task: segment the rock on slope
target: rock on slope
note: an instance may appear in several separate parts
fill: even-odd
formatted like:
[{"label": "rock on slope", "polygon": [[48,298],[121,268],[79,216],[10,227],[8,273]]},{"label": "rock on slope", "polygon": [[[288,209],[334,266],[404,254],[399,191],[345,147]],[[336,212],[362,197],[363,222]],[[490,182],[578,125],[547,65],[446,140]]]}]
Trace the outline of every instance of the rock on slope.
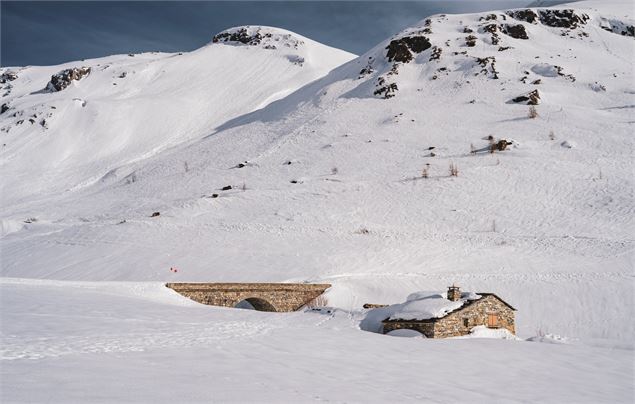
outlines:
[{"label": "rock on slope", "polygon": [[[318,43],[288,31],[266,27],[238,27],[223,32],[215,36],[210,44],[194,51],[174,54],[152,53],[121,55],[44,67],[32,66],[2,69],[2,113],[0,117],[0,162],[4,176],[3,184],[13,197],[36,195],[48,192],[58,192],[90,184],[102,178],[108,180],[127,175],[118,169],[125,164],[148,157],[172,146],[213,133],[216,126],[239,115],[259,108],[326,74],[329,70],[351,59],[353,55]],[[240,33],[241,37],[233,38],[230,33]]]},{"label": "rock on slope", "polygon": [[[332,304],[349,309],[369,302],[384,303],[399,301],[412,290],[443,289],[453,281],[467,289],[495,292],[519,308],[518,322],[521,335],[541,330],[573,336],[629,340],[634,326],[623,321],[632,317],[632,172],[633,38],[607,28],[606,20],[633,26],[629,2],[577,2],[555,8],[508,10],[480,14],[432,16],[319,79],[260,110],[224,122],[215,135],[124,166],[127,177],[94,184],[57,197],[7,205],[4,228],[12,229],[30,217],[37,219],[2,238],[4,276],[95,280],[254,281],[315,280],[335,284],[328,296]],[[217,38],[250,44],[240,31]],[[530,118],[530,94],[536,100],[534,118]],[[524,103],[512,101],[526,95]]]}]

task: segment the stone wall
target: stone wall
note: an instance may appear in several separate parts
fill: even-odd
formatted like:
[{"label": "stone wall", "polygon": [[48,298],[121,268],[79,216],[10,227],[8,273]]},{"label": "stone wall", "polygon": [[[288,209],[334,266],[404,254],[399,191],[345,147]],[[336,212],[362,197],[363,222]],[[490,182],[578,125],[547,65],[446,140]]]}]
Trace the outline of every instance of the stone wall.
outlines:
[{"label": "stone wall", "polygon": [[240,301],[251,299],[250,303],[260,310],[267,311],[287,312],[299,309],[320,295],[332,285],[328,284],[303,284],[281,283],[168,283],[166,286],[191,299],[203,304],[230,307],[235,307]]},{"label": "stone wall", "polygon": [[[434,327],[434,338],[442,338],[467,335],[473,327],[481,325],[488,326],[488,314],[496,314],[498,317],[498,327],[507,329],[515,335],[514,313],[515,312],[493,295],[486,295],[462,309],[452,313],[436,321]],[[467,319],[468,324],[466,326],[463,319]]]}]

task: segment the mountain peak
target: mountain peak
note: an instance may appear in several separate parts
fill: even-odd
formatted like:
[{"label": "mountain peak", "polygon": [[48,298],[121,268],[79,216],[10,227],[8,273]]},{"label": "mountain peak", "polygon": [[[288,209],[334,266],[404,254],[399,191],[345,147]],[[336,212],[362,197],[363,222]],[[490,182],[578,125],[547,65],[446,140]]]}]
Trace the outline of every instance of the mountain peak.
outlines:
[{"label": "mountain peak", "polygon": [[273,27],[259,26],[238,26],[223,31],[213,36],[212,43],[218,43],[234,45],[260,46],[266,49],[275,49],[284,47],[288,48],[297,49],[306,42],[300,36],[289,31]]}]

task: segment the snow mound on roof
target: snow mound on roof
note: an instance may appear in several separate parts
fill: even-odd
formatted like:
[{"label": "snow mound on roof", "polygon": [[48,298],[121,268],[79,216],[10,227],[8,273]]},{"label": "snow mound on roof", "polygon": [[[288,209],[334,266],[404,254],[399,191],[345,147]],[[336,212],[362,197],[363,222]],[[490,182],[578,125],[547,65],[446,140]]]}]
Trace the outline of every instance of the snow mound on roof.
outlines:
[{"label": "snow mound on roof", "polygon": [[439,292],[421,291],[409,295],[405,303],[388,306],[394,308],[389,318],[391,320],[423,320],[442,317],[451,312],[458,309],[471,300],[479,300],[481,296],[471,292],[463,292],[460,299],[456,301],[448,300],[446,292]]},{"label": "snow mound on roof", "polygon": [[378,333],[383,333],[383,321],[387,319],[416,320],[422,320],[442,317],[448,313],[461,307],[468,301],[480,299],[481,296],[473,292],[463,292],[459,301],[451,301],[447,299],[447,293],[436,291],[419,291],[408,295],[406,302],[373,309],[369,310],[364,318],[360,323],[360,328],[366,331]]}]

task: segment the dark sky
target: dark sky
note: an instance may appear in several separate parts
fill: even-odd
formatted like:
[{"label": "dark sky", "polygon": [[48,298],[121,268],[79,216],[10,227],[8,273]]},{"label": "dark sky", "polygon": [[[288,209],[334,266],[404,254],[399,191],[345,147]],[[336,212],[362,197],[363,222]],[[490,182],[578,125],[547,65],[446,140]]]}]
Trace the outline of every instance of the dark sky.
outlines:
[{"label": "dark sky", "polygon": [[124,2],[107,1],[35,2],[2,0],[0,4],[1,20],[1,43],[0,62],[1,66],[48,65],[87,58],[123,53],[149,51],[189,51],[208,43],[214,34],[229,27],[240,25],[268,25],[287,29],[326,44],[360,54],[391,35],[431,14],[442,13],[484,11],[490,9],[526,6],[531,0],[374,1],[295,1],[175,2],[171,1],[153,2],[146,1]]}]

